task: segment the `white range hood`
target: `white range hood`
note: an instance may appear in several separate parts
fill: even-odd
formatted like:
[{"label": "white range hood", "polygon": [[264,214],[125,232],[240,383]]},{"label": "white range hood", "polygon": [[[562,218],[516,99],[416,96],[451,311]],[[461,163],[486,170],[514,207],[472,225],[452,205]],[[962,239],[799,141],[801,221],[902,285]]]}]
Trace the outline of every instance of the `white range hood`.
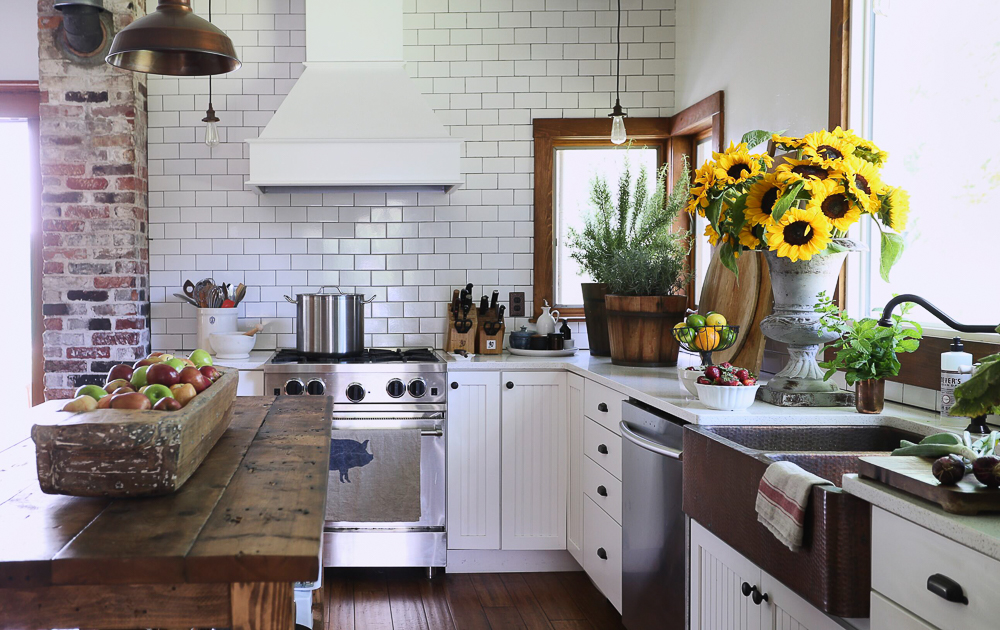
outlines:
[{"label": "white range hood", "polygon": [[406,73],[403,58],[402,0],[306,0],[306,68],[258,138],[249,140],[249,183],[257,192],[416,191],[450,192],[463,182],[460,172],[461,139],[452,138]]}]

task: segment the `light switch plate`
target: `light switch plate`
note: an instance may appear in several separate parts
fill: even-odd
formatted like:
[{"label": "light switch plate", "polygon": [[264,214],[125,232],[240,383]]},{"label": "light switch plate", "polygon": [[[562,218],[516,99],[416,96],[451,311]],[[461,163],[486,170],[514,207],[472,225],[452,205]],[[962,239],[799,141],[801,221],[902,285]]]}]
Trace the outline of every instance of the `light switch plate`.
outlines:
[{"label": "light switch plate", "polygon": [[525,310],[525,292],[509,292],[509,300],[510,316],[515,317],[523,317],[526,315]]}]

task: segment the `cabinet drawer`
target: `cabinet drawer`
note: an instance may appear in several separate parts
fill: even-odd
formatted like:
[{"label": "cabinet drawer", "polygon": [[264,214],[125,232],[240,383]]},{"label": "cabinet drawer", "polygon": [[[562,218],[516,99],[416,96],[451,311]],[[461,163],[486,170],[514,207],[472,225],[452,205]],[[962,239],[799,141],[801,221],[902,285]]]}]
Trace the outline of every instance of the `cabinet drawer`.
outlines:
[{"label": "cabinet drawer", "polygon": [[[997,595],[1000,591],[1000,562],[881,509],[872,507],[872,589],[931,624],[943,628],[962,628],[966,630],[984,630],[997,628]],[[942,576],[959,584],[968,604],[952,602],[928,590],[928,579],[932,576]]]},{"label": "cabinet drawer", "polygon": [[591,499],[584,497],[584,569],[597,586],[620,613],[622,608],[622,528]]},{"label": "cabinet drawer", "polygon": [[622,445],[622,439],[619,434],[613,433],[593,420],[586,419],[584,430],[584,453],[594,461],[617,478],[621,479],[622,457],[621,451]]},{"label": "cabinet drawer", "polygon": [[614,519],[617,523],[621,524],[622,516],[622,483],[609,472],[588,458],[584,458],[583,483],[584,493]]},{"label": "cabinet drawer", "polygon": [[625,395],[587,379],[585,387],[585,400],[584,411],[586,415],[616,434],[620,434],[619,423],[622,417],[622,402],[629,399]]},{"label": "cabinet drawer", "polygon": [[874,630],[884,629],[889,630],[937,630],[937,629],[889,600],[883,597],[876,592],[871,592],[870,627]]}]

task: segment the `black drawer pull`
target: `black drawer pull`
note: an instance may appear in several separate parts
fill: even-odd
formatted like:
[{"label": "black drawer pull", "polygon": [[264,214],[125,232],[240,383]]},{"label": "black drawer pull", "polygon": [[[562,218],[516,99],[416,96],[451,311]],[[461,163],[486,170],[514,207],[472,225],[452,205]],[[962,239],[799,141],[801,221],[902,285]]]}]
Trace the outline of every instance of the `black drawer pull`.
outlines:
[{"label": "black drawer pull", "polygon": [[513,389],[514,387],[514,383],[509,381],[506,384],[506,388],[509,389]]},{"label": "black drawer pull", "polygon": [[927,579],[927,590],[936,595],[950,602],[968,605],[968,598],[965,596],[961,585],[952,579],[942,574],[934,574]]},{"label": "black drawer pull", "polygon": [[608,405],[607,404],[602,402],[603,403],[599,403],[598,408],[598,410],[605,413],[609,411]]},{"label": "black drawer pull", "polygon": [[607,497],[608,493],[606,487],[602,485],[600,485],[601,486],[598,486],[596,492],[597,490],[598,495],[602,496],[603,497]]},{"label": "black drawer pull", "polygon": [[609,453],[608,447],[604,444],[600,444],[597,448],[598,453],[605,455]]},{"label": "black drawer pull", "polygon": [[458,389],[459,385],[457,382],[452,382],[451,384],[451,388],[454,389]]},{"label": "black drawer pull", "polygon": [[741,586],[741,592],[744,597],[750,596],[752,589],[751,585],[747,582],[743,582]]},{"label": "black drawer pull", "polygon": [[761,593],[757,586],[753,586],[751,594],[751,598],[754,604],[759,606],[762,601],[765,602],[769,601],[769,596],[765,593]]},{"label": "black drawer pull", "polygon": [[598,547],[597,553],[598,557],[603,560],[607,560],[608,556],[607,557],[607,553],[603,547],[599,548]]}]

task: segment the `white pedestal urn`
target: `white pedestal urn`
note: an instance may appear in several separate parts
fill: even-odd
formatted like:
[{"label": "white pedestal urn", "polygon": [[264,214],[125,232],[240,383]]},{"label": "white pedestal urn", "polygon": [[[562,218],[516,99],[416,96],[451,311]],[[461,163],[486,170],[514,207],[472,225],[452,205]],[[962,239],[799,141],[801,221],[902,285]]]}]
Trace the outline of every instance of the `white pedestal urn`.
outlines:
[{"label": "white pedestal urn", "polygon": [[818,365],[816,355],[823,345],[837,339],[836,333],[820,332],[820,316],[815,309],[819,293],[825,291],[830,295],[835,289],[840,270],[849,251],[860,251],[865,248],[862,244],[846,239],[834,239],[834,242],[846,248],[843,252],[817,255],[806,261],[802,260],[793,262],[787,258],[779,257],[773,251],[766,251],[765,256],[768,264],[774,300],[774,312],[761,322],[761,329],[767,338],[787,344],[789,360],[786,366],[758,391],[758,399],[780,406],[855,406],[854,392],[842,390],[833,381],[823,381],[824,371]]}]

